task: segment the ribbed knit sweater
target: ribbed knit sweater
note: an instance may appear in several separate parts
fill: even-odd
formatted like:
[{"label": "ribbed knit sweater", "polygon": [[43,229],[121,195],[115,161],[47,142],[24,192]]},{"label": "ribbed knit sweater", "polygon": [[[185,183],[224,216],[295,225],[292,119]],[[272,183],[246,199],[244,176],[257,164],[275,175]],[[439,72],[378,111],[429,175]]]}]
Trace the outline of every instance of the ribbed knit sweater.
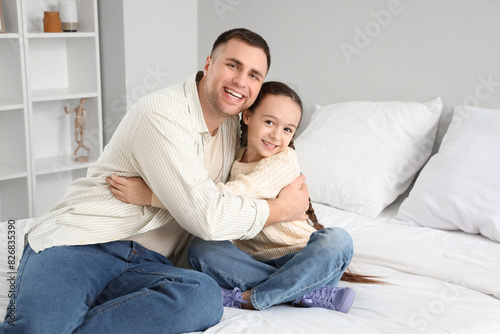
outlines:
[{"label": "ribbed knit sweater", "polygon": [[[227,184],[218,183],[217,188],[221,191],[252,199],[274,199],[284,187],[294,181],[300,174],[296,153],[293,149],[288,148],[282,152],[256,162],[244,163],[240,161],[247,147],[241,147],[238,151],[229,176]],[[265,228],[252,239],[232,241],[236,246],[258,260],[263,261],[280,257],[290,253],[300,251],[308,242],[310,235],[317,230],[305,221],[278,222]],[[152,206],[163,207],[162,203],[153,195]]]},{"label": "ribbed knit sweater", "polygon": [[[219,190],[228,192],[234,195],[255,199],[274,199],[282,189],[296,179],[300,174],[296,153],[293,149],[288,148],[282,152],[256,162],[248,163],[240,162],[246,147],[241,147],[238,152],[232,167],[227,184],[219,183],[217,186]],[[265,228],[252,239],[244,240],[232,240],[236,246],[258,260],[262,261],[277,258],[293,252],[300,251],[307,243],[311,234],[317,230],[305,221],[293,221],[277,223]]]}]

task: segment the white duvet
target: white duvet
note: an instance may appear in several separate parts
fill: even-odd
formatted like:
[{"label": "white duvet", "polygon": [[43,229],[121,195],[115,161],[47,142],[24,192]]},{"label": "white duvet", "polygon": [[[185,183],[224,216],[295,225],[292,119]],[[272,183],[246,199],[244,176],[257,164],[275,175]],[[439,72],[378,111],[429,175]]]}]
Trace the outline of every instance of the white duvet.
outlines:
[{"label": "white duvet", "polygon": [[491,334],[500,332],[500,244],[478,235],[401,225],[386,218],[372,219],[345,212],[323,205],[314,203],[320,222],[327,226],[339,226],[348,230],[353,237],[355,253],[351,268],[360,273],[379,276],[389,284],[379,285],[350,284],[341,281],[340,285],[353,287],[357,294],[350,312],[346,314],[318,308],[312,309],[297,308],[286,305],[277,306],[264,311],[249,311],[225,308],[222,321],[204,333],[376,333],[448,333],[452,334],[473,333]]},{"label": "white duvet", "polygon": [[[357,294],[350,312],[346,314],[318,308],[305,309],[282,305],[273,307],[265,311],[250,311],[225,308],[222,321],[204,333],[309,333],[448,333],[452,334],[473,333],[500,333],[500,244],[478,235],[401,225],[385,217],[374,220],[314,203],[320,222],[327,226],[339,226],[348,230],[353,237],[355,253],[351,267],[356,272],[379,276],[388,283],[384,285],[366,285],[341,282],[341,286],[351,286]],[[1,287],[0,306],[4,311],[7,304],[6,274],[7,270],[6,224],[2,222],[0,235],[1,247]],[[22,250],[21,236],[30,220],[16,222],[18,253]],[[386,214],[391,217],[390,209]]]}]

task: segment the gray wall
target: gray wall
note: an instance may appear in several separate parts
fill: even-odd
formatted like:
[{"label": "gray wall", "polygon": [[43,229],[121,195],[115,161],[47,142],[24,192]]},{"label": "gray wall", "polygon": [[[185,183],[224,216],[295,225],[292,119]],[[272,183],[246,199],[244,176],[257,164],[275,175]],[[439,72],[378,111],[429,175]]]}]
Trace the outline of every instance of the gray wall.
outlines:
[{"label": "gray wall", "polygon": [[197,70],[197,36],[198,32],[197,21],[197,0],[98,0],[99,14],[102,84],[104,143],[107,144],[119,123],[129,108],[142,97],[152,92],[183,80]]},{"label": "gray wall", "polygon": [[497,17],[500,12],[500,0],[353,0],[349,1],[291,0],[99,0],[104,127],[106,144],[126,111],[138,99],[149,92],[182,80],[197,69],[201,69],[215,39],[222,32],[233,27],[246,27],[259,33],[269,42],[272,53],[272,64],[268,79],[285,81],[297,90],[303,99],[307,113],[313,109],[314,104],[322,105],[353,100],[401,100],[422,102],[440,95],[445,105],[444,125],[448,122],[454,106],[463,104],[500,109],[500,21]]},{"label": "gray wall", "polygon": [[268,79],[279,80],[289,83],[298,90],[308,111],[316,104],[322,105],[353,100],[399,100],[423,102],[436,96],[441,96],[445,106],[444,124],[449,120],[451,110],[457,105],[478,105],[483,107],[500,109],[500,22],[500,1],[492,0],[382,0],[325,1],[317,0],[217,0],[213,1],[198,1],[198,48],[200,55],[197,66],[201,68],[214,40],[222,32],[233,27],[246,27],[262,35],[270,44],[272,56],[272,64]]}]

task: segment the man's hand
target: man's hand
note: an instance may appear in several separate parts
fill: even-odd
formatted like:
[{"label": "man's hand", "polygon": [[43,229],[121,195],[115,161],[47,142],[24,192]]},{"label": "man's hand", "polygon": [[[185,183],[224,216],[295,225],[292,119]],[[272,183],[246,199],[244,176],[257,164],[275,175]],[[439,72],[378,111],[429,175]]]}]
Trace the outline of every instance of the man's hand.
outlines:
[{"label": "man's hand", "polygon": [[278,222],[294,221],[299,220],[305,221],[307,218],[306,212],[309,207],[309,194],[304,175],[301,175],[289,185],[282,189],[277,198],[273,200],[268,200],[270,211],[270,213],[265,225],[266,227]]}]

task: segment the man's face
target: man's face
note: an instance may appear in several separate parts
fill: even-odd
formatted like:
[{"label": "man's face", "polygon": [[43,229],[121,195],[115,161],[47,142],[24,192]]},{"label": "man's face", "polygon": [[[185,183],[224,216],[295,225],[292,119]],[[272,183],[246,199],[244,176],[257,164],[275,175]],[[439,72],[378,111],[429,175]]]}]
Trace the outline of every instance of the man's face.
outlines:
[{"label": "man's face", "polygon": [[232,39],[220,46],[207,59],[204,69],[204,73],[206,80],[203,89],[206,98],[218,116],[226,117],[238,114],[252,105],[256,98],[267,73],[267,58],[265,53],[262,49],[251,46],[240,40],[236,39]]}]

